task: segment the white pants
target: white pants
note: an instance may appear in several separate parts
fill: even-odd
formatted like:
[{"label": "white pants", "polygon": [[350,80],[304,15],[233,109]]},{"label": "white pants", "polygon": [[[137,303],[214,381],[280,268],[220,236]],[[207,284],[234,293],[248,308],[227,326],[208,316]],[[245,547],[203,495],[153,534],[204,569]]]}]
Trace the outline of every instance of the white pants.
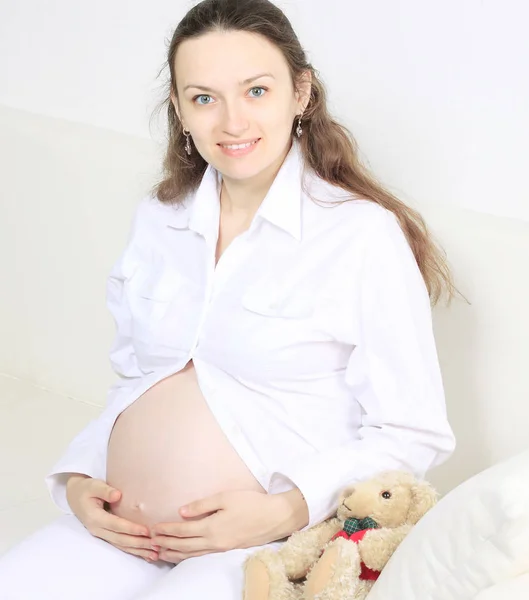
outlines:
[{"label": "white pants", "polygon": [[[123,552],[104,541],[91,535],[74,515],[63,515],[47,526],[37,531],[0,557],[0,600],[203,600],[214,597],[218,600],[241,600],[243,596],[243,562],[256,548],[218,553],[188,559],[175,566],[164,562],[148,563],[143,559]],[[281,543],[273,543],[270,547],[279,547]]]}]

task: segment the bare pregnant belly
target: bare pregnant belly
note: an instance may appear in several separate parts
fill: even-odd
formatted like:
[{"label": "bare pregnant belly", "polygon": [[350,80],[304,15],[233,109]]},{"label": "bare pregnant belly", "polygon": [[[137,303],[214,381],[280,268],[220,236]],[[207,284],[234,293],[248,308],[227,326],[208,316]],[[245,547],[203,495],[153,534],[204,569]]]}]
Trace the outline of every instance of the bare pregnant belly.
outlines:
[{"label": "bare pregnant belly", "polygon": [[159,382],[139,398],[118,417],[109,440],[107,470],[107,482],[122,492],[121,501],[112,505],[112,512],[131,521],[149,526],[159,522],[182,521],[177,510],[186,503],[224,491],[240,489],[265,492],[229,442],[210,411],[198,385],[194,366],[191,361],[183,370]]}]

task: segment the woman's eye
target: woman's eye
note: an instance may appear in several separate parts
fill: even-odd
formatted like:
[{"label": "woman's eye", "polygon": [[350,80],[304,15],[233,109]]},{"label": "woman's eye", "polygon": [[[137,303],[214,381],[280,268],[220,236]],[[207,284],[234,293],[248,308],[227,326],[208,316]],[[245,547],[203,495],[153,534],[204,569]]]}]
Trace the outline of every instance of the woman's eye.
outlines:
[{"label": "woman's eye", "polygon": [[[194,103],[195,102],[200,98],[211,98],[211,96],[207,95],[198,95],[193,98]],[[198,104],[203,104],[200,102],[198,102]],[[209,103],[208,101],[206,104]]]},{"label": "woman's eye", "polygon": [[[255,87],[250,90],[250,91],[257,90],[263,90],[263,92],[266,92],[267,90],[267,88],[261,87]],[[264,94],[260,94],[259,96],[256,97],[260,97]]]},{"label": "woman's eye", "polygon": [[[211,99],[211,95],[198,95],[193,98],[193,102],[198,104],[201,105],[206,105],[212,103],[208,101],[203,102],[198,100],[201,99]],[[252,97],[257,98],[259,98],[263,96],[265,91],[268,91],[268,89],[264,87],[258,86],[259,87],[255,87],[251,88],[250,93],[255,91],[256,90],[261,90],[263,93],[261,93],[257,95],[252,95]]]}]

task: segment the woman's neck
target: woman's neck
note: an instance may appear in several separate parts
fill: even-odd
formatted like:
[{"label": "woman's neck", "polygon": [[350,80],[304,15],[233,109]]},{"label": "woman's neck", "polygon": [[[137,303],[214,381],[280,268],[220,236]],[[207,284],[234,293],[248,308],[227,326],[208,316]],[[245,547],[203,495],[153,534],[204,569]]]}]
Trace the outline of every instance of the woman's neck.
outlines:
[{"label": "woman's neck", "polygon": [[221,192],[220,196],[221,212],[230,218],[237,220],[250,222],[267,194],[279,171],[290,149],[290,146],[273,164],[253,178],[249,180],[238,180],[222,177]]}]

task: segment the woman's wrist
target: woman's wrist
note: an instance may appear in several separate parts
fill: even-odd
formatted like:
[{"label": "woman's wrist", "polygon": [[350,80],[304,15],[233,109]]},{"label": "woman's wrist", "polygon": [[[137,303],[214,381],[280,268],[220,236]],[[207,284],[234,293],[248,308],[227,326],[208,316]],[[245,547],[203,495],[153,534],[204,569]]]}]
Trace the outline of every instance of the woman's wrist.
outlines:
[{"label": "woman's wrist", "polygon": [[278,526],[278,537],[275,539],[282,539],[303,528],[309,523],[309,513],[308,506],[302,493],[297,487],[292,490],[273,495],[271,496],[275,499],[279,506],[277,513],[280,517],[280,522]]},{"label": "woman's wrist", "polygon": [[75,485],[78,481],[80,481],[84,479],[91,478],[87,475],[78,473],[70,473],[66,482],[66,491],[68,492],[71,487]]}]

